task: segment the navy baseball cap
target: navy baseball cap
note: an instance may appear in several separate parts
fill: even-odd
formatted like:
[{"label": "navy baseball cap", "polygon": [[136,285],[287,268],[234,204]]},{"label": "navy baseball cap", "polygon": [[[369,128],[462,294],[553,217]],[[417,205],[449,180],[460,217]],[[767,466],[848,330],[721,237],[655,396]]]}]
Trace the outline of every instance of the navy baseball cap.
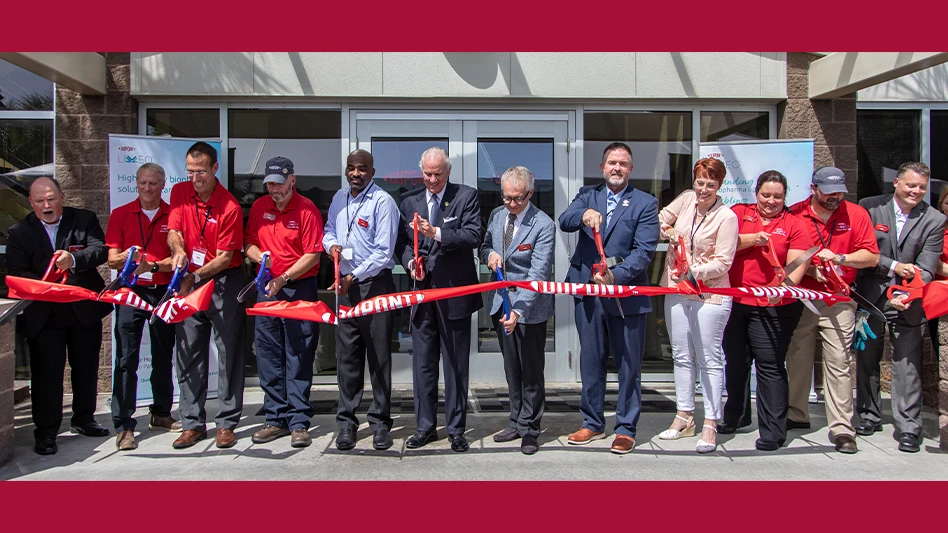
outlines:
[{"label": "navy baseball cap", "polygon": [[294,174],[294,167],[292,161],[286,157],[278,156],[268,160],[266,164],[265,171],[264,183],[272,183],[283,184],[289,175]]},{"label": "navy baseball cap", "polygon": [[823,194],[849,193],[845,183],[845,175],[839,168],[825,166],[815,170],[812,177],[812,184],[817,186]]}]

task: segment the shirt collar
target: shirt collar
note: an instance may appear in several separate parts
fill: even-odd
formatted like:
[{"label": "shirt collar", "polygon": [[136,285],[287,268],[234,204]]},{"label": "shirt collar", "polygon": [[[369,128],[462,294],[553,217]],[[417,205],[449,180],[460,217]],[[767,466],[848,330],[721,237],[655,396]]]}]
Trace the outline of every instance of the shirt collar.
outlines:
[{"label": "shirt collar", "polygon": [[[515,216],[515,224],[522,224],[523,220],[524,220],[526,215],[529,210],[529,205],[528,207]],[[508,215],[505,219],[505,225],[507,220],[509,220],[509,215],[511,214],[509,210],[507,210]]]},{"label": "shirt collar", "polygon": [[206,205],[215,205],[218,203],[219,199],[223,193],[221,189],[223,186],[219,179],[215,178],[217,182],[213,191],[207,202],[203,202],[200,198],[194,187],[192,182],[189,182],[192,188],[192,197],[205,204]]},{"label": "shirt collar", "polygon": [[361,197],[368,197],[370,190],[374,188],[374,181],[373,181],[354,197],[351,196],[351,185],[347,193],[347,198],[351,201],[359,201]]},{"label": "shirt collar", "polygon": [[275,203],[272,197],[268,194],[266,195],[267,201],[267,210],[276,212],[285,213],[297,209],[299,202],[299,191],[294,187],[290,199],[286,207],[282,211],[278,211]]},{"label": "shirt collar", "polygon": [[907,219],[910,213],[903,213],[897,201],[893,200],[893,206],[896,219]]},{"label": "shirt collar", "polygon": [[[169,211],[170,205],[161,198],[157,214],[163,214]],[[144,211],[141,205],[140,199],[133,200],[133,213],[143,213]]]},{"label": "shirt collar", "polygon": [[608,186],[606,187],[607,193],[607,199],[609,199],[613,197],[617,197],[616,198],[620,197],[629,189],[629,185],[627,184],[626,188],[625,188],[621,191],[618,193],[614,193]]}]

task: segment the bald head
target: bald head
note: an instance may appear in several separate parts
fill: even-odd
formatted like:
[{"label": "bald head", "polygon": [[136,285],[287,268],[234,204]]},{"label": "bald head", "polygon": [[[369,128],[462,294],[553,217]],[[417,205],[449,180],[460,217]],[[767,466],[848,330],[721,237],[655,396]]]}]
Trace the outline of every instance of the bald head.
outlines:
[{"label": "bald head", "polygon": [[65,196],[59,184],[56,180],[46,177],[41,177],[34,180],[30,187],[30,201],[36,216],[41,220],[49,224],[54,224],[58,222],[62,215],[63,207]]}]

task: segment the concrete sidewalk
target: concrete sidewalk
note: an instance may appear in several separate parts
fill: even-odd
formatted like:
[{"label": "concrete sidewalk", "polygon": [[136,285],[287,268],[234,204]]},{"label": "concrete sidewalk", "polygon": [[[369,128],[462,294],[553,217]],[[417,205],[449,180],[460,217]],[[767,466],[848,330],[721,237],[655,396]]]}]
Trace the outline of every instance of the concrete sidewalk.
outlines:
[{"label": "concrete sidewalk", "polygon": [[[119,453],[114,446],[114,438],[91,438],[69,433],[67,412],[58,442],[59,454],[43,457],[34,453],[29,403],[16,406],[15,459],[0,469],[0,480],[29,480],[863,480],[948,480],[948,455],[938,449],[936,414],[926,409],[923,448],[917,455],[898,452],[891,417],[886,416],[884,430],[869,437],[858,437],[859,453],[852,456],[837,453],[828,439],[823,404],[810,404],[812,430],[791,431],[787,447],[768,453],[755,451],[756,425],[733,435],[720,435],[718,451],[704,457],[694,452],[697,437],[663,442],[656,436],[669,425],[674,411],[647,410],[641,415],[635,451],[622,457],[609,452],[614,417],[608,417],[608,437],[585,446],[568,446],[565,436],[579,428],[582,419],[578,412],[552,412],[544,415],[539,454],[527,457],[519,452],[519,442],[497,444],[489,437],[506,426],[506,416],[496,411],[469,413],[467,437],[472,446],[468,453],[452,453],[443,428],[439,431],[440,440],[419,450],[405,450],[404,442],[415,430],[413,415],[397,414],[392,434],[396,445],[384,452],[373,451],[368,426],[363,423],[355,451],[339,452],[335,447],[335,420],[332,414],[319,414],[312,419],[313,444],[309,448],[293,449],[287,437],[265,445],[252,445],[250,435],[263,426],[264,418],[258,415],[263,396],[259,389],[247,388],[243,418],[236,432],[239,441],[232,450],[215,449],[213,437],[187,450],[174,450],[170,445],[177,435],[147,430],[147,409],[139,408],[137,450]],[[653,405],[667,405],[675,393],[648,391],[642,397]],[[111,428],[106,396],[101,396],[96,420]],[[207,403],[209,420],[216,411],[216,399]]]}]

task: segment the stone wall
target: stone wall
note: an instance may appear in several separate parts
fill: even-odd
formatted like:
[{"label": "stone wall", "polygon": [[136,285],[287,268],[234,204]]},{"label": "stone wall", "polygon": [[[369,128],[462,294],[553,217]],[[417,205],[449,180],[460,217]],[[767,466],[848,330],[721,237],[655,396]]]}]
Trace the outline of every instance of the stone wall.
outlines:
[{"label": "stone wall", "polygon": [[15,366],[14,343],[14,322],[10,321],[0,327],[0,466],[12,459],[13,455],[14,420],[14,370]]},{"label": "stone wall", "polygon": [[[91,210],[98,214],[102,229],[106,228],[110,211],[108,153],[108,134],[137,134],[137,104],[130,94],[130,54],[106,52],[107,72],[107,92],[105,96],[82,95],[61,86],[56,87],[55,159],[57,176],[66,195],[66,205]],[[100,353],[99,392],[110,390],[111,340],[111,317],[106,317],[103,327],[103,345]],[[66,385],[67,393],[71,391],[67,364]],[[99,268],[104,278],[109,276],[107,266]]]}]

